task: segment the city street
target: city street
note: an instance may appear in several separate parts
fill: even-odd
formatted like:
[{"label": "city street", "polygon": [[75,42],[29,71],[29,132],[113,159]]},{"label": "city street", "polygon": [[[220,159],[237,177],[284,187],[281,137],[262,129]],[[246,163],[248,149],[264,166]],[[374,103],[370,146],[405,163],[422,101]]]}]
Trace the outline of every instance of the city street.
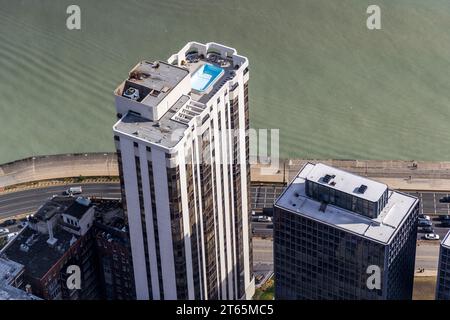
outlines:
[{"label": "city street", "polygon": [[[84,195],[116,198],[120,197],[120,188],[118,183],[106,183],[102,184],[80,184],[53,186],[39,189],[31,189],[13,193],[7,193],[0,195],[0,218],[10,217],[15,215],[34,211],[53,195],[57,194],[61,194],[71,186],[82,186]],[[266,275],[273,271],[272,252],[272,246],[273,226],[272,222],[259,222],[253,221],[252,226],[253,236],[255,273],[259,274]],[[280,195],[284,188],[282,185],[255,185],[251,186],[252,206],[253,210],[260,214],[264,208],[272,208],[274,200]],[[421,199],[421,213],[432,215],[437,214],[449,214],[449,205],[445,204],[439,203],[439,199],[448,195],[444,193],[421,192],[410,192]],[[417,247],[417,255],[416,268],[424,268],[427,270],[436,270],[439,248],[438,241],[423,243]],[[449,228],[442,228],[437,216],[431,216],[434,230],[443,239]],[[419,232],[418,239],[422,238],[424,234]]]},{"label": "city street", "polygon": [[82,186],[83,192],[81,195],[86,195],[100,197],[120,198],[120,187],[118,183],[92,184],[80,184],[65,185],[45,187],[47,188],[32,189],[11,193],[5,193],[0,195],[0,219],[20,214],[34,212],[47,200],[54,195],[60,195],[71,186]]}]

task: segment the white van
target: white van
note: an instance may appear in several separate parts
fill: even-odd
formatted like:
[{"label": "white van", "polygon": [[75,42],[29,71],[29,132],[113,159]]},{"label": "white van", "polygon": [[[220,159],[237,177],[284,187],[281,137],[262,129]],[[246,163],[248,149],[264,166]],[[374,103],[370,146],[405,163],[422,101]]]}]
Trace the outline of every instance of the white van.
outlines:
[{"label": "white van", "polygon": [[76,187],[70,187],[70,188],[66,190],[66,194],[71,195],[81,194],[82,192],[82,187],[80,186]]}]

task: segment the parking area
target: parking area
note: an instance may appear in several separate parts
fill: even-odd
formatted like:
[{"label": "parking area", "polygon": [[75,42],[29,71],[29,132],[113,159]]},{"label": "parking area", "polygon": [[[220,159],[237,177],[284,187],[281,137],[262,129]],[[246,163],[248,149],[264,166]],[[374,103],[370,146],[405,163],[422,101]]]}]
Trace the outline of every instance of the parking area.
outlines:
[{"label": "parking area", "polygon": [[275,201],[277,197],[281,194],[285,187],[284,185],[280,184],[272,184],[274,185],[265,184],[251,185],[251,188],[252,210],[256,212],[262,212],[264,208],[272,208]]},{"label": "parking area", "polygon": [[429,192],[407,192],[410,194],[416,196],[421,200],[420,211],[421,214],[434,215],[450,215],[450,205],[447,203],[440,203],[439,201],[441,198],[449,196],[449,193]]}]

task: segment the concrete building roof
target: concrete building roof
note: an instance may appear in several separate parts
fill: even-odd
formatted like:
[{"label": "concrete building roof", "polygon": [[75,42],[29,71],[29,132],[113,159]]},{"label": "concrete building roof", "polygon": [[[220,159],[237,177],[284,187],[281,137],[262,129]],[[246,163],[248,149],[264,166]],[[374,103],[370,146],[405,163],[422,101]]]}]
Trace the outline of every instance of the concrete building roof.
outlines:
[{"label": "concrete building roof", "polygon": [[[389,243],[398,229],[414,207],[418,199],[412,196],[398,192],[389,190],[388,195],[388,202],[377,218],[373,219],[338,207],[330,204],[326,206],[325,211],[320,211],[321,203],[306,196],[305,189],[305,183],[307,178],[311,176],[323,175],[325,167],[321,165],[315,170],[316,165],[308,162],[301,170],[293,181],[276,201],[275,206],[289,211],[318,221],[372,240],[385,244]],[[353,177],[345,176],[349,181],[364,181],[370,187],[374,181],[367,179],[359,180]],[[342,170],[334,171],[337,176],[342,174]],[[375,183],[377,190],[377,195],[381,187]],[[345,185],[344,190],[348,190],[347,184],[342,183]]]},{"label": "concrete building roof", "polygon": [[24,266],[14,261],[0,257],[0,300],[40,300],[40,299],[22,290],[12,286],[13,281],[23,272]]},{"label": "concrete building roof", "polygon": [[[328,187],[337,190],[374,202],[378,201],[387,189],[387,185],[382,183],[335,168],[318,162],[310,171],[306,177],[307,179]],[[366,189],[363,193],[358,190],[360,186],[366,186]],[[324,177],[328,175],[330,178],[329,182],[324,181]]]},{"label": "concrete building roof", "polygon": [[169,64],[165,62],[161,61],[150,62],[146,61],[142,61],[131,71],[123,89],[124,93],[132,83],[135,88],[137,84],[140,91],[141,97],[138,101],[149,106],[157,106],[181,80],[189,74],[189,71],[183,68]]},{"label": "concrete building roof", "polygon": [[14,287],[9,285],[2,285],[0,282],[0,300],[43,300],[31,294],[30,294],[23,290]]},{"label": "concrete building roof", "polygon": [[23,271],[24,267],[24,266],[14,261],[0,257],[0,282],[3,281],[9,283],[15,278]]},{"label": "concrete building roof", "polygon": [[[223,57],[219,53],[211,52],[206,55],[195,53],[188,54],[179,66],[177,62],[169,63],[159,61],[152,63],[144,61],[137,65],[130,73],[128,80],[116,90],[115,95],[122,95],[129,87],[138,85],[139,93],[143,92],[145,98],[136,100],[144,105],[155,106],[162,101],[167,94],[186,76],[191,77],[203,64],[211,64],[223,69],[223,73],[207,90],[200,92],[191,89],[188,95],[182,95],[159,120],[153,121],[143,116],[129,112],[114,125],[114,130],[160,146],[164,148],[173,148],[184,136],[184,132],[189,126],[191,120],[207,112],[206,103],[225,85],[234,79],[236,75],[236,69],[241,62],[236,61],[230,56]],[[160,93],[155,98],[150,94],[153,89]],[[235,49],[228,48],[230,52],[235,52]],[[158,66],[154,67],[157,62]]]},{"label": "concrete building roof", "polygon": [[185,124],[174,120],[172,118],[176,113],[181,108],[190,100],[189,96],[182,95],[179,99],[159,121],[155,121],[130,113],[126,115],[119,121],[115,124],[114,129],[122,133],[136,137],[155,144],[159,144],[167,148],[170,148],[174,146],[181,140],[184,135],[184,131],[189,127]]}]

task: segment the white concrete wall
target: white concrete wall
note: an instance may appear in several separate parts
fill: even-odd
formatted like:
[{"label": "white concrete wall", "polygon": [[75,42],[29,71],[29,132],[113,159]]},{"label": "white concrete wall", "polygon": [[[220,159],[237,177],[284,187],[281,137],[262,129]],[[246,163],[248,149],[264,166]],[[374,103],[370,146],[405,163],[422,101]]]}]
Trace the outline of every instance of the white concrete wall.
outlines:
[{"label": "white concrete wall", "polygon": [[133,143],[134,142],[121,136],[120,142],[120,146],[122,157],[122,163],[124,178],[126,202],[132,252],[134,274],[135,280],[136,294],[137,300],[149,300],[149,292],[147,282],[147,277],[142,229],[140,213],[137,179],[135,161],[135,153]]},{"label": "white concrete wall", "polygon": [[172,235],[169,202],[166,162],[165,153],[159,150],[154,149],[152,152],[152,161],[155,189],[155,193],[157,216],[158,226],[159,242],[161,261],[162,277],[163,281],[164,297],[167,300],[173,300],[177,299],[175,272]]}]

